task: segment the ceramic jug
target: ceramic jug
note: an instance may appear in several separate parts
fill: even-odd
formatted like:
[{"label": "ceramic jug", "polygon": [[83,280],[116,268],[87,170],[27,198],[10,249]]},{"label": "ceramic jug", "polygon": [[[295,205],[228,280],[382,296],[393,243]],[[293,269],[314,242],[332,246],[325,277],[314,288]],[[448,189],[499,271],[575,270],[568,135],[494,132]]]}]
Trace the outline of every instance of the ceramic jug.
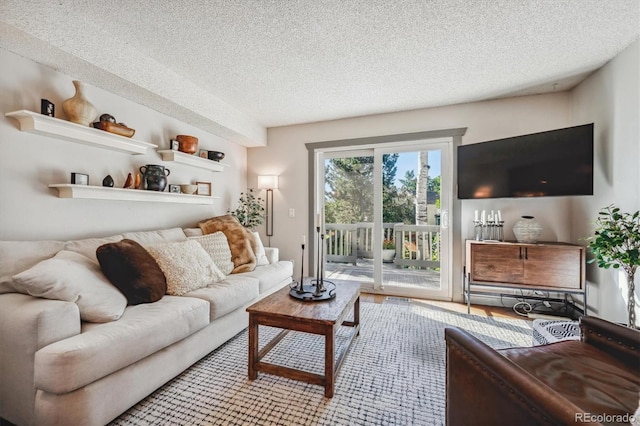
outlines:
[{"label": "ceramic jug", "polygon": [[140,171],[142,175],[142,185],[143,189],[157,191],[163,192],[167,184],[167,177],[170,173],[170,170],[160,165],[156,165],[148,164],[148,165],[140,167]]}]

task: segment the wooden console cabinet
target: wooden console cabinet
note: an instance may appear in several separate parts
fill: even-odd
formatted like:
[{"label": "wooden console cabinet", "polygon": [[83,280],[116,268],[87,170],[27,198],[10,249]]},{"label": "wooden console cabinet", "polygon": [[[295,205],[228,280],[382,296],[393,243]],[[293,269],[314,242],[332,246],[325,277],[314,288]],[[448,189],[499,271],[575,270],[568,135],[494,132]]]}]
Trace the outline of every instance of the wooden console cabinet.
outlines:
[{"label": "wooden console cabinet", "polygon": [[468,307],[470,310],[470,295],[475,294],[492,294],[485,291],[472,290],[472,286],[506,288],[526,290],[537,290],[565,294],[565,302],[567,294],[579,294],[583,296],[584,305],[586,309],[585,264],[585,247],[564,243],[544,243],[530,244],[511,242],[487,242],[471,240],[466,241],[466,259],[464,292]]}]

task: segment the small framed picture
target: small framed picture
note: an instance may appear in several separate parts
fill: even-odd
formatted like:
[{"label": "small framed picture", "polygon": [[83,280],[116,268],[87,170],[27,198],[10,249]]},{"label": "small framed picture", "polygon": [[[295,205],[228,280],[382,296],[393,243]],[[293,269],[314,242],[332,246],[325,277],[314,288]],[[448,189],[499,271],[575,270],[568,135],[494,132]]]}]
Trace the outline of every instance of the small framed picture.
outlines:
[{"label": "small framed picture", "polygon": [[208,150],[202,149],[200,149],[199,152],[199,157],[207,159],[208,157]]},{"label": "small framed picture", "polygon": [[179,149],[179,143],[177,140],[171,139],[170,142],[170,149],[176,151],[180,150]]},{"label": "small framed picture", "polygon": [[51,102],[46,99],[41,99],[41,114],[53,117],[55,116],[55,105]]},{"label": "small framed picture", "polygon": [[168,187],[170,193],[181,193],[181,189],[179,185],[171,184],[169,184]]},{"label": "small framed picture", "polygon": [[78,173],[72,172],[71,175],[71,182],[72,184],[83,185],[89,185],[89,175],[87,174]]},{"label": "small framed picture", "polygon": [[197,195],[211,196],[212,194],[212,186],[211,182],[196,182],[197,188]]}]

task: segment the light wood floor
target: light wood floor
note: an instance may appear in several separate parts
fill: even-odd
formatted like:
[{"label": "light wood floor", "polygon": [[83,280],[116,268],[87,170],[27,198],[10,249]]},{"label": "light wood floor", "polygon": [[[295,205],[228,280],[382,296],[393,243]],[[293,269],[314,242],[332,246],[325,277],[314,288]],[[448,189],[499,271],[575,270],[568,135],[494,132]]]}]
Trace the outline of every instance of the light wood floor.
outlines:
[{"label": "light wood floor", "polygon": [[[480,305],[475,305],[471,304],[471,313],[475,315],[489,317],[508,318],[529,319],[529,318],[518,315],[511,308]],[[466,304],[454,302],[448,302],[414,298],[410,300],[414,303],[426,304],[456,312],[467,313],[467,308]],[[371,303],[383,303],[388,296],[377,294],[366,293],[362,292],[361,295],[361,301]]]}]

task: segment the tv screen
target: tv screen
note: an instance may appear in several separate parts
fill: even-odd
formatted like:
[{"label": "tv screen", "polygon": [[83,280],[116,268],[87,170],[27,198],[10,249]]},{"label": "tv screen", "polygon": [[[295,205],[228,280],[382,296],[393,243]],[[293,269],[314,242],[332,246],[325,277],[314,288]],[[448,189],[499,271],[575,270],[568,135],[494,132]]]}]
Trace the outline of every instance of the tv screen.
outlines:
[{"label": "tv screen", "polygon": [[593,123],[584,125],[491,141],[458,146],[457,159],[458,199],[528,197],[584,195],[593,195]]}]

